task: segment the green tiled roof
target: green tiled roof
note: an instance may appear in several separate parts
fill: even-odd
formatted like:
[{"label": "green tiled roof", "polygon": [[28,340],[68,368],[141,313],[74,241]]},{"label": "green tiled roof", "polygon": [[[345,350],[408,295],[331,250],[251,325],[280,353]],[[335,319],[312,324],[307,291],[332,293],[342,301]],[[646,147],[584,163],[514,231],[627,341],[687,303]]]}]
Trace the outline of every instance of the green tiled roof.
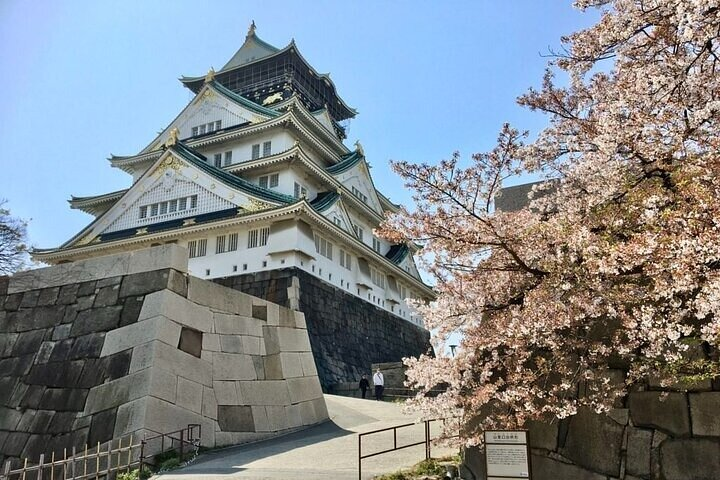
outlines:
[{"label": "green tiled roof", "polygon": [[259,186],[207,163],[206,157],[178,141],[175,145],[168,148],[188,162],[226,184],[255,197],[272,202],[284,204],[293,203],[297,201],[294,197],[276,192]]},{"label": "green tiled roof", "polygon": [[407,256],[410,252],[409,247],[405,244],[397,244],[392,246],[385,256],[388,260],[397,265],[399,265]]},{"label": "green tiled roof", "polygon": [[314,200],[309,203],[315,211],[321,212],[325,210],[334,204],[340,197],[339,193],[333,192],[323,192],[318,194]]},{"label": "green tiled roof", "polygon": [[336,175],[344,172],[355,166],[360,160],[364,158],[358,151],[354,151],[344,156],[342,161],[334,165],[332,165],[326,168],[327,172],[333,175]]},{"label": "green tiled roof", "polygon": [[257,113],[268,116],[272,118],[279,116],[281,114],[276,111],[253,102],[238,94],[228,89],[214,79],[211,84],[213,88],[222,94],[251,110]]}]

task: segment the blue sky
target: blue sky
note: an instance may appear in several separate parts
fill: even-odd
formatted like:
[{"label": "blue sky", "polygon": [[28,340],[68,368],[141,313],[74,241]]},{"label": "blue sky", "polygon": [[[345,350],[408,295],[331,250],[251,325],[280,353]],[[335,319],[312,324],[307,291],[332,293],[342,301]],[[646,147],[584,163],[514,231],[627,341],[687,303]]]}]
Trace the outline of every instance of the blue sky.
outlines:
[{"label": "blue sky", "polygon": [[408,204],[411,198],[388,166],[389,159],[436,162],[458,150],[465,156],[491,148],[502,123],[508,121],[519,128],[537,132],[546,120],[515,105],[515,98],[531,86],[539,85],[547,59],[540,56],[560,47],[560,37],[594,22],[595,15],[573,11],[570,0],[337,2],[323,1],[139,1],[1,0],[0,5],[0,88],[4,97],[0,107],[0,199],[5,198],[13,214],[29,220],[30,243],[43,249],[60,245],[92,220],[88,214],[70,209],[66,201],[71,197],[104,193],[128,187],[132,178],[108,165],[107,156],[135,154],[154,138],[192,98],[177,77],[204,75],[211,66],[219,70],[242,44],[250,21],[255,19],[258,37],[280,48],[294,38],[301,53],[320,72],[329,72],[342,98],[360,113],[349,125],[347,145],[359,139],[372,166],[376,186],[394,201]]}]

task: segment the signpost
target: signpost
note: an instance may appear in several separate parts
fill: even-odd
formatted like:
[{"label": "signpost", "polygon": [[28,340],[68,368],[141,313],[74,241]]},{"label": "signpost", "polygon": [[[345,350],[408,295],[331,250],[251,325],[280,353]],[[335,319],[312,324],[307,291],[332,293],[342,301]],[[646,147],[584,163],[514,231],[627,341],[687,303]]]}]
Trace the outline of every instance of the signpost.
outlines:
[{"label": "signpost", "polygon": [[530,454],[526,430],[508,430],[504,431],[484,431],[487,480],[526,480],[531,479],[530,462]]}]

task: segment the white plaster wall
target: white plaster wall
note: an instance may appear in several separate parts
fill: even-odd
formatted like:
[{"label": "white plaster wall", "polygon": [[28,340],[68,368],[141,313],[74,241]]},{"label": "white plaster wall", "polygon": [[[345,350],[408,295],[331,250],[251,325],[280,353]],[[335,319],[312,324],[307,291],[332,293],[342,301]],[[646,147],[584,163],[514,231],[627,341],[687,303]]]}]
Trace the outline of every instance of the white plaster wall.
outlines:
[{"label": "white plaster wall", "polygon": [[[200,278],[209,279],[291,267],[300,268],[330,284],[398,316],[421,326],[419,319],[413,318],[410,309],[403,303],[398,305],[387,301],[388,296],[384,290],[373,284],[371,290],[356,283],[360,274],[358,266],[358,254],[348,245],[344,245],[338,239],[330,237],[326,232],[320,234],[333,243],[333,256],[331,260],[313,251],[314,259],[302,253],[290,251],[270,255],[268,246],[273,246],[272,232],[267,246],[247,249],[248,231],[269,224],[255,225],[222,230],[214,230],[206,235],[189,238],[187,240],[207,238],[207,253],[204,257],[189,258],[188,269],[191,274]],[[238,232],[238,251],[216,254],[216,239],[218,235],[226,235],[233,232]],[[350,271],[340,265],[340,248],[352,254],[352,267]],[[371,266],[383,271],[380,263],[370,261]],[[408,296],[419,296],[418,293],[408,288]],[[291,236],[299,237],[302,233],[295,231]],[[182,241],[181,245],[187,248],[187,241]],[[386,275],[391,272],[384,271]]]}]

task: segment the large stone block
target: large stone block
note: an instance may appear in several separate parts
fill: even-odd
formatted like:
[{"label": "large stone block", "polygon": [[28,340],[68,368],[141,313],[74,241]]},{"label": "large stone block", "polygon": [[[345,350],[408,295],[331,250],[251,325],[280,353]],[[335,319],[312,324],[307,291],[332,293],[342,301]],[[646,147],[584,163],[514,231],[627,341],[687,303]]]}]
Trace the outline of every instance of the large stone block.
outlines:
[{"label": "large stone block", "polygon": [[102,348],[101,356],[105,357],[130,348],[155,340],[163,342],[173,347],[177,347],[179,342],[181,326],[164,316],[160,315],[142,321],[118,328],[107,333],[105,337],[105,342]]},{"label": "large stone block", "polygon": [[266,411],[267,415],[269,430],[272,431],[278,431],[287,430],[289,427],[289,423],[286,411],[284,406],[280,405],[276,406],[268,405],[264,407]]},{"label": "large stone block", "polygon": [[231,313],[248,317],[252,317],[252,305],[253,297],[220,285],[194,277],[189,277],[188,282],[188,299],[199,304],[205,305],[216,311]]},{"label": "large stone block", "polygon": [[205,306],[199,305],[177,294],[166,290],[150,293],[145,298],[138,320],[139,321],[158,316],[164,316],[182,325],[204,332],[212,333],[213,329],[212,312]]},{"label": "large stone block", "polygon": [[644,477],[650,475],[651,452],[653,432],[650,430],[629,427],[627,431],[627,443],[626,466],[626,471],[631,474]]},{"label": "large stone block", "polygon": [[258,337],[262,337],[262,327],[265,323],[260,320],[254,318],[238,315],[219,313],[214,313],[215,328],[215,332],[220,334],[237,335],[249,335]]},{"label": "large stone block", "polygon": [[281,327],[277,327],[278,334],[279,346],[281,352],[310,352],[311,348],[309,338],[306,330],[300,329]]},{"label": "large stone block", "polygon": [[571,417],[565,446],[560,452],[583,468],[613,476],[618,477],[620,472],[621,449],[623,440],[624,428],[605,415],[598,414],[587,408],[581,408],[575,416]]},{"label": "large stone block", "polygon": [[260,405],[256,405],[251,407],[254,423],[254,431],[259,432],[270,432],[270,426],[265,406]]},{"label": "large stone block", "polygon": [[302,353],[299,353],[300,360],[304,376],[317,376],[317,370],[314,357],[312,352],[306,352]]},{"label": "large stone block", "polygon": [[532,455],[531,459],[533,471],[533,477],[542,480],[606,480],[607,477],[579,467],[574,465],[564,463],[544,456]]},{"label": "large stone block", "polygon": [[686,439],[667,439],[660,447],[660,467],[663,480],[685,480],[689,479],[698,480],[717,480],[720,469],[720,439],[713,439],[690,438]]},{"label": "large stone block", "polygon": [[98,332],[81,336],[76,338],[67,356],[69,360],[92,358],[98,358],[103,348],[103,344],[105,340],[105,332]]},{"label": "large stone block", "polygon": [[285,406],[286,414],[288,421],[288,428],[295,428],[303,426],[303,422],[300,409],[300,404],[294,404]]},{"label": "large stone block", "polygon": [[287,382],[284,380],[269,380],[261,381],[242,381],[238,382],[239,394],[243,404],[248,405],[287,405],[291,403]]},{"label": "large stone block", "polygon": [[218,405],[237,405],[243,403],[239,399],[235,381],[213,381],[213,388]]},{"label": "large stone block", "polygon": [[84,415],[88,415],[105,410],[116,407],[150,394],[150,389],[152,369],[146,369],[98,386],[91,389],[88,396],[84,411]]},{"label": "large stone block", "polygon": [[211,418],[217,420],[217,406],[218,406],[215,394],[212,388],[203,387],[202,402],[202,412],[203,416]]},{"label": "large stone block", "polygon": [[11,356],[13,347],[15,343],[19,336],[19,333],[14,333],[0,332],[0,358]]},{"label": "large stone block", "polygon": [[68,388],[46,388],[39,403],[39,409],[62,411],[83,411],[88,395],[88,389]]},{"label": "large stone block", "polygon": [[176,245],[169,244],[147,249],[101,257],[18,273],[11,277],[7,293],[13,293],[30,290],[64,285],[89,281],[122,275],[128,275],[168,268],[172,268],[181,272],[187,272],[187,250]]},{"label": "large stone block", "polygon": [[546,422],[532,421],[528,423],[527,427],[529,431],[529,437],[528,441],[531,448],[543,449],[553,451],[558,448],[558,420],[552,423]]},{"label": "large stone block", "polygon": [[301,377],[299,378],[291,378],[287,380],[288,387],[291,400],[292,403],[297,403],[322,398],[322,391],[318,379],[315,377]]},{"label": "large stone block", "polygon": [[117,412],[117,408],[115,408],[93,414],[92,418],[88,440],[90,445],[94,445],[98,443],[104,443],[114,438],[113,437]]},{"label": "large stone block", "polygon": [[237,354],[217,353],[213,353],[213,373],[211,378],[217,381],[224,380],[256,380],[257,376],[251,356],[243,354]]},{"label": "large stone block", "polygon": [[91,309],[79,312],[72,326],[70,335],[74,337],[96,332],[105,332],[117,328],[120,320],[120,315],[122,310],[122,306],[111,306]]},{"label": "large stone block", "polygon": [[220,339],[221,351],[227,353],[245,353],[250,354],[250,352],[244,352],[242,338],[240,335],[219,335]]},{"label": "large stone block", "polygon": [[692,432],[694,436],[711,436],[720,437],[720,392],[705,392],[703,393],[697,393],[689,394],[690,406],[690,411],[692,422]]},{"label": "large stone block", "polygon": [[146,405],[145,423],[144,428],[160,432],[172,432],[185,428],[192,423],[200,424],[202,429],[201,446],[214,446],[215,440],[216,422],[212,419],[204,417],[202,415],[153,397],[148,397]]},{"label": "large stone block", "polygon": [[133,352],[130,367],[130,372],[136,372],[151,366],[164,370],[177,376],[182,376],[197,383],[208,386],[212,386],[213,376],[213,369],[210,363],[159,341],[152,341],[133,348]]},{"label": "large stone block", "polygon": [[256,432],[252,406],[234,406],[218,405],[218,422],[221,430],[227,432]]},{"label": "large stone block", "polygon": [[301,353],[291,352],[282,352],[278,354],[282,367],[282,371],[285,378],[303,377],[304,375]]},{"label": "large stone block", "polygon": [[144,397],[124,404],[118,408],[114,431],[114,437],[121,437],[141,429],[145,426],[146,411],[148,397]]},{"label": "large stone block", "polygon": [[690,430],[687,399],[686,394],[673,392],[665,393],[654,391],[647,391],[630,393],[628,402],[633,425],[640,427],[655,427],[674,436],[690,436]]},{"label": "large stone block", "polygon": [[199,414],[202,414],[203,397],[203,387],[201,384],[179,377],[177,381],[177,399],[175,403],[179,406]]}]

